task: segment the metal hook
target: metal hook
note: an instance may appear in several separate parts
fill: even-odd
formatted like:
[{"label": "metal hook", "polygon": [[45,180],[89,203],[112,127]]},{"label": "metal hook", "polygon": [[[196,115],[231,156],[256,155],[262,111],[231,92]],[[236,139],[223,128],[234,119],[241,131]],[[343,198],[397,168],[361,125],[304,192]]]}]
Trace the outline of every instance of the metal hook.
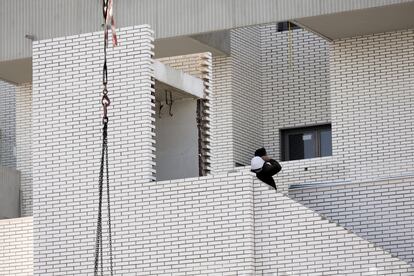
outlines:
[{"label": "metal hook", "polygon": [[162,101],[157,101],[159,104],[159,112],[158,117],[161,118],[162,116],[162,109],[164,105],[163,106]]},{"label": "metal hook", "polygon": [[[169,90],[165,90],[165,93],[166,103],[169,107],[169,115],[172,116],[173,116],[172,111],[173,100],[172,97],[172,92]],[[169,98],[168,100],[168,96],[169,94]]]}]

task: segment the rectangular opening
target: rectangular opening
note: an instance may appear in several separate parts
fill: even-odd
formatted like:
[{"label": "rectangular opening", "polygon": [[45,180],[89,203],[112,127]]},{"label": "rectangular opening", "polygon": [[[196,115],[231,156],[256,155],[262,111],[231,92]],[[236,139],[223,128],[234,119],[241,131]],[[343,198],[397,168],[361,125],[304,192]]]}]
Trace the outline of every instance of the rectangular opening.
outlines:
[{"label": "rectangular opening", "polygon": [[281,130],[282,158],[283,161],[306,159],[318,157],[331,156],[332,154],[332,138],[331,125],[329,124],[316,126],[299,128],[287,129]]}]

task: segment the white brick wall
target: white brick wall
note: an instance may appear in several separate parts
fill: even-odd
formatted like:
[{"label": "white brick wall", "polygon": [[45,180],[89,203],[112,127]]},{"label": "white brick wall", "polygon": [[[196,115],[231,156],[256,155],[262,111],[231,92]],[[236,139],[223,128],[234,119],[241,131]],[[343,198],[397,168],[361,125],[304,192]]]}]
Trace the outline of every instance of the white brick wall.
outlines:
[{"label": "white brick wall", "polygon": [[370,241],[390,252],[399,258],[411,264],[414,264],[414,220],[413,216],[414,210],[414,187],[413,189],[414,177],[407,177],[392,179],[369,182],[361,182],[338,185],[322,186],[315,188],[309,187],[305,189],[297,189],[289,191],[289,196],[308,207],[349,229],[361,237]]},{"label": "white brick wall", "polygon": [[262,118],[263,101],[262,96],[260,74],[261,74],[260,59],[260,28],[255,26],[231,30],[231,46],[232,68],[232,102],[233,124],[234,162],[244,165],[250,164],[250,160],[254,151],[258,148],[263,146],[263,138],[262,127],[263,123]]},{"label": "white brick wall", "polygon": [[[135,251],[130,251],[130,258],[138,264],[134,271],[134,275],[254,275],[254,240],[253,197],[252,178],[250,174],[234,174],[230,173],[220,175],[143,184],[139,189],[131,190],[130,197],[130,211],[134,213],[134,227],[138,235],[128,234],[129,240],[137,244]],[[125,226],[118,225],[119,233],[114,234],[121,239],[126,239],[122,233]],[[128,243],[119,241],[117,245],[126,247]],[[123,261],[120,255],[119,262],[120,267]],[[126,271],[120,270],[121,274]]]},{"label": "white brick wall", "polygon": [[16,168],[16,156],[15,152],[16,142],[16,95],[15,86],[4,81],[0,81],[0,166],[4,166],[14,168]]},{"label": "white brick wall", "polygon": [[[414,139],[412,133],[414,119],[412,109],[414,98],[414,47],[414,30],[409,30],[340,40],[333,43],[331,54],[331,101],[333,136],[333,158],[338,161],[333,164],[337,171],[326,171],[325,179],[321,178],[322,182],[341,180],[346,182],[365,181],[372,181],[379,178],[403,177],[414,172],[413,163]],[[405,231],[412,233],[413,229],[404,224],[408,222],[412,224],[406,216],[413,213],[412,206],[408,201],[412,198],[412,192],[410,188],[401,191],[401,187],[410,185],[397,184],[390,180],[383,183],[371,184],[366,186],[357,184],[333,187],[328,193],[325,189],[314,189],[312,193],[308,189],[292,191],[292,195],[303,203],[347,226],[363,237],[376,243],[413,264],[413,236]],[[284,180],[284,174],[291,162],[287,162],[283,172],[277,179]],[[294,184],[302,184],[308,181],[298,181]],[[373,207],[370,211],[364,207]],[[402,206],[398,205],[403,202],[407,202]]]},{"label": "white brick wall", "polygon": [[[130,184],[121,191],[121,185],[114,186],[115,196],[113,200],[114,254],[115,274],[120,275],[316,275],[413,275],[414,269],[407,264],[349,231],[323,218],[313,211],[257,181],[253,181],[250,173],[234,172],[220,175],[169,181]],[[84,200],[79,202],[80,207],[76,208],[66,202],[74,199],[73,194],[63,193],[59,196],[63,203],[60,209],[68,209],[67,214],[72,216],[71,220],[49,218],[48,222],[35,226],[35,231],[43,232],[42,251],[39,251],[39,236],[35,234],[35,267],[43,271],[34,273],[45,275],[88,274],[92,271],[93,239],[90,234],[94,229],[88,219],[93,220],[93,206],[89,203],[90,196],[83,194]],[[22,255],[27,257],[31,243],[27,244],[19,236],[18,245],[28,245],[23,251],[12,247],[5,255]],[[24,232],[21,226],[8,225],[5,234],[13,233],[15,227]],[[22,267],[30,267],[30,258],[23,259]],[[15,263],[7,258],[3,266],[8,268]],[[40,260],[38,254],[46,255]],[[83,209],[82,217],[77,213]],[[7,275],[20,275],[11,273]]]},{"label": "white brick wall", "polygon": [[21,194],[21,216],[32,216],[32,190],[33,185],[32,172],[32,98],[32,84],[23,84],[16,87],[16,132],[17,154],[17,168],[21,174],[20,184]]},{"label": "white brick wall", "polygon": [[255,241],[256,275],[371,275],[413,275],[414,269],[409,265],[363,239],[343,228],[322,218],[318,214],[289,198],[268,188],[266,184],[256,181],[254,194],[255,208]]},{"label": "white brick wall", "polygon": [[318,183],[323,182],[323,183],[330,182],[343,181],[345,180],[344,167],[344,161],[334,156],[329,157],[325,157],[290,161],[280,162],[283,170],[274,177],[277,187],[283,192],[287,192],[290,185]]},{"label": "white brick wall", "polygon": [[0,159],[0,165],[17,169],[21,172],[21,183],[20,187],[21,191],[21,216],[32,216],[32,184],[31,141],[31,107],[32,103],[31,88],[31,84],[14,85],[0,81]]},{"label": "white brick wall", "polygon": [[210,56],[210,54],[208,53],[199,53],[197,54],[193,54],[177,56],[167,57],[156,59],[159,61],[163,63],[164,64],[181,71],[199,78],[203,78],[203,70],[202,72],[203,67],[202,63],[205,56]]},{"label": "white brick wall", "polygon": [[[281,174],[276,177],[278,184],[285,188],[289,184],[384,177],[412,172],[413,154],[412,117],[413,87],[413,30],[348,39],[334,42],[331,54],[331,104],[326,83],[326,56],[312,56],[315,50],[307,47],[297,53],[296,42],[316,44],[317,53],[324,52],[326,45],[300,30],[294,30],[293,63],[292,70],[300,76],[298,80],[274,65],[281,54],[281,66],[288,66],[285,46],[273,40],[274,26],[262,27],[263,50],[262,59],[271,58],[270,62],[263,65],[273,73],[260,80],[256,74],[262,69],[258,64],[257,27],[232,32],[232,42],[249,42],[238,48],[233,44],[232,57],[216,61],[225,68],[231,65],[233,162],[248,163],[253,150],[263,144],[277,157],[277,131],[272,132],[280,122],[298,126],[333,121],[333,157],[285,162]],[[247,233],[253,233],[248,225],[239,232],[233,227],[253,219],[241,192],[252,193],[249,174],[243,174],[246,179],[230,175],[161,183],[149,182],[152,178],[153,154],[151,84],[151,31],[146,27],[133,27],[120,32],[121,47],[109,50],[111,97],[109,138],[114,200],[114,234],[116,270],[120,273],[167,274],[172,270],[180,274],[235,273],[243,260],[247,274],[252,271],[252,242]],[[101,32],[37,42],[34,48],[33,153],[35,264],[35,275],[78,273],[91,273],[100,146],[100,90],[102,58]],[[314,213],[291,200],[260,187],[255,193],[256,266],[260,273],[297,273],[301,275],[356,275],[360,274],[395,275],[413,275],[406,265],[354,235],[323,220]],[[236,256],[229,253],[229,247],[213,240],[203,240],[198,226],[217,225],[197,220],[203,211],[210,212],[211,204],[208,200],[215,191],[222,188],[226,193],[217,192],[220,199],[217,214],[230,215],[231,222],[224,220],[221,231],[233,234],[233,244],[243,241]],[[181,209],[194,208],[194,201],[203,207],[189,214],[189,243],[172,244],[179,235],[170,241],[167,236],[175,233]],[[15,118],[25,131],[30,128],[30,84],[16,90],[17,111],[22,106],[22,118]],[[413,251],[383,238],[384,246],[410,261]],[[206,241],[199,264],[188,256],[199,257],[196,252],[188,249]],[[283,100],[273,95],[274,86],[293,94]],[[271,106],[265,107],[264,140],[262,140],[262,113],[245,112],[259,110],[270,100]],[[26,213],[30,214],[30,187],[26,191]],[[296,98],[310,105],[295,110]],[[17,130],[17,144],[21,135],[23,144],[31,140]],[[308,57],[313,63],[296,61],[296,55]],[[246,212],[233,214],[227,203]],[[31,160],[25,159],[23,163],[29,176]],[[175,213],[168,210],[178,201],[180,209]],[[22,156],[30,151],[30,143],[22,149]],[[289,82],[283,85],[285,79],[273,81],[284,74]],[[228,94],[224,93],[215,99],[228,99]],[[373,231],[367,237],[377,238],[379,234]],[[229,71],[223,69],[226,73],[218,78],[227,79]],[[404,233],[402,237],[412,242],[412,237]],[[136,256],[133,252],[141,252],[143,247],[146,253]],[[260,81],[265,83],[262,98]],[[156,226],[148,223],[148,213]],[[380,215],[385,225],[389,217]],[[183,185],[188,193],[179,192]],[[172,259],[172,255],[177,255],[177,246],[179,259]],[[393,204],[386,199],[380,204]],[[218,240],[230,237],[217,235]],[[156,247],[155,255],[148,250]],[[227,110],[223,106],[217,105],[219,110]],[[211,247],[218,252],[210,254]],[[270,37],[263,37],[267,31]]]},{"label": "white brick wall", "polygon": [[263,110],[263,139],[268,153],[277,159],[281,159],[280,138],[280,129],[330,123],[331,117],[329,79],[329,46],[328,42],[314,34],[302,29],[291,30],[291,46],[289,42],[289,31],[277,32],[277,23],[260,27],[261,41],[261,85],[264,105]]},{"label": "white brick wall", "polygon": [[334,155],[340,156],[345,162],[347,176],[352,179],[366,179],[372,177],[398,175],[413,171],[414,155],[414,136],[412,132],[414,125],[413,111],[414,97],[414,30],[407,30],[341,40],[333,42],[331,57],[331,82],[332,104],[333,138],[333,147]]},{"label": "white brick wall", "polygon": [[0,220],[0,275],[9,276],[21,276],[25,275],[29,276],[33,275],[33,224],[32,217],[26,217],[24,218],[10,219]]},{"label": "white brick wall", "polygon": [[[34,260],[34,275],[83,275],[92,271],[96,214],[98,201],[98,178],[101,144],[101,101],[103,55],[102,40],[102,32],[34,42],[33,49],[33,128],[32,132],[33,170]],[[139,195],[142,191],[142,183],[148,183],[153,177],[153,133],[152,58],[152,32],[147,25],[122,29],[119,33],[120,46],[108,49],[109,82],[108,89],[112,102],[109,108],[109,129],[108,133],[110,178],[112,182],[114,235],[115,250],[114,254],[116,270],[126,273],[137,270],[141,263],[130,257],[130,252],[138,252],[141,247],[136,241],[142,237],[136,222],[136,213],[141,207],[133,208],[135,196],[130,193],[135,189]]]},{"label": "white brick wall", "polygon": [[212,173],[218,173],[230,170],[234,167],[234,151],[232,109],[232,66],[231,57],[225,57],[219,56],[213,58],[213,89],[212,110],[211,115],[212,119],[211,134],[212,151],[211,159]]}]

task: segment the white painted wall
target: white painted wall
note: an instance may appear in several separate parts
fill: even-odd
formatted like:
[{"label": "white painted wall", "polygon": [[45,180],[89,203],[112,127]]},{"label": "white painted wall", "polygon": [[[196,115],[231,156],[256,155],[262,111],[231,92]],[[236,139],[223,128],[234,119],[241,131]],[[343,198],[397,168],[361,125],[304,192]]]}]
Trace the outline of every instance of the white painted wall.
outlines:
[{"label": "white painted wall", "polygon": [[174,101],[172,108],[173,117],[169,115],[168,108],[164,101],[164,106],[161,111],[161,118],[159,118],[159,103],[156,107],[157,112],[156,117],[156,177],[158,181],[163,180],[176,179],[181,178],[194,177],[199,175],[198,162],[198,135],[196,117],[197,100],[193,99],[184,99]]}]

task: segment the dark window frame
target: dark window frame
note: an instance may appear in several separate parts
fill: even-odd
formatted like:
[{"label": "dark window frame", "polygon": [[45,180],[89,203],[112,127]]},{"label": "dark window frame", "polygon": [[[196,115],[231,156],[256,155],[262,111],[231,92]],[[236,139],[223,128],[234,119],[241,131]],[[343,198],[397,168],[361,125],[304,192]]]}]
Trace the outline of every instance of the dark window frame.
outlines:
[{"label": "dark window frame", "polygon": [[[321,154],[321,132],[325,130],[330,130],[331,136],[331,142],[332,140],[332,129],[331,124],[323,124],[321,125],[317,125],[305,127],[293,128],[281,129],[280,131],[281,153],[282,161],[304,160],[305,159],[318,158],[322,157]],[[315,143],[314,154],[315,156],[310,158],[296,159],[291,160],[289,154],[289,135],[302,134],[306,132],[311,132],[315,137]],[[332,148],[332,143],[331,146]]]},{"label": "dark window frame", "polygon": [[[277,23],[277,31],[279,32],[288,31],[289,29],[289,21],[282,21]],[[290,28],[291,30],[300,29],[301,27],[291,22],[290,23]]]}]

